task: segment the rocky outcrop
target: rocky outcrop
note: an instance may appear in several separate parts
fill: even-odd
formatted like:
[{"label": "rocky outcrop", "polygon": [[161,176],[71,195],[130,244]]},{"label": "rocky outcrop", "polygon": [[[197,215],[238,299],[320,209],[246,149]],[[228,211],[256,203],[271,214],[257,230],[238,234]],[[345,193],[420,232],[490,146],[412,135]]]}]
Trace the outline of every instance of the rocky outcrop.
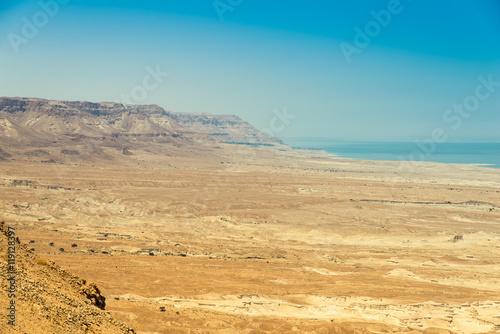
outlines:
[{"label": "rocky outcrop", "polygon": [[9,153],[0,148],[0,160],[5,160],[11,157],[13,155]]},{"label": "rocky outcrop", "polygon": [[181,124],[193,130],[205,133],[218,140],[230,143],[265,145],[282,145],[283,143],[280,139],[266,135],[247,122],[234,115],[216,115],[201,113],[203,114],[181,113],[172,113],[171,117]]},{"label": "rocky outcrop", "polygon": [[84,283],[81,289],[81,293],[86,296],[86,298],[90,300],[92,304],[103,310],[104,310],[106,305],[105,302],[105,297],[101,295],[100,291],[97,286],[93,283],[88,284],[90,285],[85,285]]},{"label": "rocky outcrop", "polygon": [[[101,294],[97,286],[73,275],[53,262],[39,257],[16,237],[16,231],[2,222],[0,226],[0,288],[0,310],[0,315],[3,319],[0,328],[0,333],[4,333],[3,328],[9,333],[27,333],[31,334],[58,333],[136,333],[127,325],[114,319],[110,314],[104,311],[105,305],[105,298]],[[8,320],[15,322],[8,325]]]}]

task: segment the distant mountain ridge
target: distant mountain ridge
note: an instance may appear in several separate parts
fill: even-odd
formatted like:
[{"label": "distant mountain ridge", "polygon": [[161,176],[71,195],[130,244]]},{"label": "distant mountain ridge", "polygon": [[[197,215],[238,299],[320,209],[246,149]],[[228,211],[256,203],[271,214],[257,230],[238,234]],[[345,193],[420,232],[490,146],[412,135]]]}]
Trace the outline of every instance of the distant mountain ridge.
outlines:
[{"label": "distant mountain ridge", "polygon": [[239,117],[234,115],[217,115],[205,113],[172,113],[172,117],[177,121],[190,129],[208,134],[214,138],[229,143],[251,144],[264,145],[285,145],[282,141],[275,137],[271,137],[263,133],[250,124]]},{"label": "distant mountain ridge", "polygon": [[[95,136],[112,135],[116,137],[133,135],[168,136],[177,138],[189,134],[193,137],[195,132],[207,134],[214,138],[225,142],[265,144],[283,144],[278,138],[270,137],[259,131],[247,122],[234,115],[224,115],[172,113],[156,105],[124,105],[112,102],[102,102],[98,103],[77,101],[58,101],[34,98],[10,98],[2,97],[0,101],[0,118],[4,121],[0,125],[5,131],[7,127],[12,131],[38,131],[53,134],[77,134],[87,136]],[[23,137],[29,137],[26,132]]]},{"label": "distant mountain ridge", "polygon": [[126,106],[116,103],[99,103],[68,101],[55,101],[42,99],[20,98],[0,98],[0,116],[3,121],[3,129],[0,129],[0,135],[10,135],[6,131],[10,128],[12,137],[14,130],[34,131],[40,133],[54,135],[85,136],[99,138],[109,136],[116,138],[133,134],[139,137],[142,135],[170,137],[180,138],[184,135],[194,135],[193,131],[189,131],[172,119],[167,111],[155,105],[130,105]]},{"label": "distant mountain ridge", "polygon": [[0,98],[0,149],[2,149],[0,159],[32,159],[44,162],[69,163],[93,163],[101,160],[134,163],[140,162],[140,158],[133,158],[134,152],[147,152],[164,156],[194,156],[196,151],[213,151],[219,143],[208,135],[188,129],[170,117],[170,113],[155,105],[124,105],[117,103],[98,103],[74,101],[57,101],[34,98]]},{"label": "distant mountain ridge", "polygon": [[11,155],[10,149],[43,148],[27,154],[44,156],[45,148],[53,148],[51,155],[59,148],[65,148],[59,151],[64,155],[110,158],[105,151],[116,150],[130,156],[134,150],[148,150],[152,145],[156,145],[156,152],[163,152],[167,154],[186,154],[201,150],[208,151],[218,148],[220,142],[266,145],[282,144],[279,139],[267,136],[236,116],[223,116],[204,114],[175,114],[155,105],[127,105],[111,102],[58,101],[36,98],[0,97],[0,159],[8,159]]}]

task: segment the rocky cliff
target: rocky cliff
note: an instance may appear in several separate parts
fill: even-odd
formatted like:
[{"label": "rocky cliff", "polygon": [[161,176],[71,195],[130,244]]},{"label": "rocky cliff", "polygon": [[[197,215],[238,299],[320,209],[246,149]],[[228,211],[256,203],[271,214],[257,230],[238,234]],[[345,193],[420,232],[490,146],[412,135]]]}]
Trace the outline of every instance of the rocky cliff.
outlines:
[{"label": "rocky cliff", "polygon": [[62,162],[61,157],[71,156],[71,161],[95,161],[101,159],[113,160],[117,151],[121,160],[137,151],[153,151],[164,156],[173,155],[193,155],[200,150],[208,151],[217,147],[218,141],[206,134],[192,130],[180,124],[171,117],[171,113],[156,105],[124,105],[117,103],[96,103],[76,101],[56,101],[33,98],[5,98],[0,98],[0,161],[13,156],[17,158],[21,155],[40,156],[43,161]]},{"label": "rocky cliff", "polygon": [[172,113],[171,116],[178,122],[192,130],[202,132],[224,142],[246,144],[269,145],[279,145],[284,143],[276,137],[271,137],[263,133],[247,122],[234,115],[218,115],[194,113]]},{"label": "rocky cliff", "polygon": [[26,139],[28,131],[44,136],[51,135],[85,136],[94,138],[99,137],[111,137],[115,138],[135,136],[150,139],[156,137],[185,138],[189,138],[195,134],[179,124],[172,118],[170,113],[156,105],[124,105],[117,103],[97,103],[74,101],[54,101],[42,99],[24,98],[0,98],[0,135],[6,137],[21,137],[15,134],[23,135]]}]

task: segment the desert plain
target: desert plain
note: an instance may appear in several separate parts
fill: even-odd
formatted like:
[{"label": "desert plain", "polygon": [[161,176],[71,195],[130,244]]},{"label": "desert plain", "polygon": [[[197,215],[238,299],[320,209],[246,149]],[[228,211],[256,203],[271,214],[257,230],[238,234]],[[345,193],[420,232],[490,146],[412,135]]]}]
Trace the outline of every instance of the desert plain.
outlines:
[{"label": "desert plain", "polygon": [[320,152],[221,144],[223,153],[186,157],[164,156],[144,153],[133,155],[126,164],[103,161],[88,162],[69,159],[63,163],[45,162],[30,159],[0,162],[0,219],[16,229],[18,237],[40,257],[53,261],[73,274],[96,284],[106,298],[106,311],[140,333],[491,333],[500,332],[500,169],[458,164],[413,163],[340,159]]}]

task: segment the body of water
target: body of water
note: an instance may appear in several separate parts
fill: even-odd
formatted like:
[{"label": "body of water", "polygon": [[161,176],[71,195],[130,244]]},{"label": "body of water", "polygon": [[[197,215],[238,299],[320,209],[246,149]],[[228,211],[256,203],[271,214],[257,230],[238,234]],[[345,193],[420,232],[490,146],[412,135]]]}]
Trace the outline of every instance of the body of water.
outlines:
[{"label": "body of water", "polygon": [[284,140],[286,144],[296,148],[323,150],[341,157],[365,160],[386,160],[425,161],[447,163],[483,164],[489,167],[500,168],[500,143],[457,143],[453,142],[417,144],[416,142],[374,141],[339,141],[328,139],[317,139],[289,138]]}]

